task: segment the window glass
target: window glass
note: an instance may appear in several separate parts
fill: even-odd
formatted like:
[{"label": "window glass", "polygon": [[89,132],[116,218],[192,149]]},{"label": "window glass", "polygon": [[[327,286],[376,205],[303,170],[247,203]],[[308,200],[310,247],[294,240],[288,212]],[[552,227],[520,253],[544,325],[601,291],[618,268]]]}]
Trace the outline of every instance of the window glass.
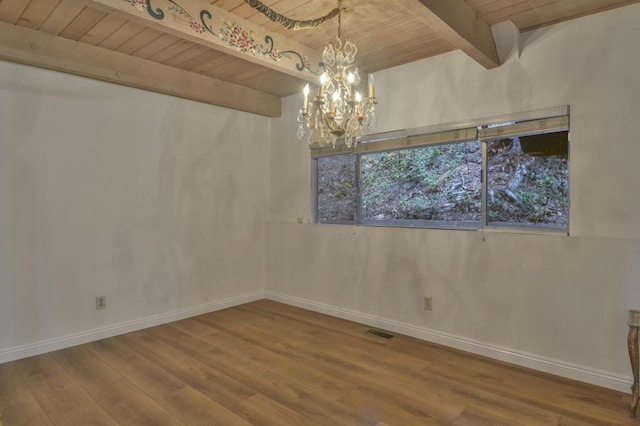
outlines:
[{"label": "window glass", "polygon": [[381,221],[410,220],[448,222],[476,222],[481,220],[481,168],[482,158],[480,141],[470,141],[368,154],[361,155],[361,212],[363,221]]},{"label": "window glass", "polygon": [[317,189],[318,207],[317,220],[321,223],[351,223],[355,221],[357,208],[356,199],[356,169],[355,171],[356,158],[357,157],[353,154],[318,157],[317,170]]},{"label": "window glass", "polygon": [[546,228],[567,228],[569,199],[568,188],[568,131],[553,133],[509,138],[487,141],[487,219],[489,225],[526,226]]}]

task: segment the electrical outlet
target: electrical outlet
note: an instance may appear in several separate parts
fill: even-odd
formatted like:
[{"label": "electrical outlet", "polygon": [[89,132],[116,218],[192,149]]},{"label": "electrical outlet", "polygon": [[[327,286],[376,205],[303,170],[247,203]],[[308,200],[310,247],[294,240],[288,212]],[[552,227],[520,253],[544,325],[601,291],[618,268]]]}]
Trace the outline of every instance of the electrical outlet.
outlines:
[{"label": "electrical outlet", "polygon": [[106,309],[106,296],[97,296],[95,300],[96,304],[96,310]]},{"label": "electrical outlet", "polygon": [[429,311],[432,310],[432,297],[430,296],[425,296],[424,299],[424,309]]}]

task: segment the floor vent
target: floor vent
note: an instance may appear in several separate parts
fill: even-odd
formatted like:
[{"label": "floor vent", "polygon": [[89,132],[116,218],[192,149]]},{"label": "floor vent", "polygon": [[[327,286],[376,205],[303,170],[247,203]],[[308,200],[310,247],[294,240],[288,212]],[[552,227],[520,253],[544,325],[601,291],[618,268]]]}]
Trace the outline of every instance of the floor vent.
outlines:
[{"label": "floor vent", "polygon": [[367,333],[370,334],[386,339],[391,339],[395,337],[395,335],[390,333],[374,329],[371,329],[367,330]]}]

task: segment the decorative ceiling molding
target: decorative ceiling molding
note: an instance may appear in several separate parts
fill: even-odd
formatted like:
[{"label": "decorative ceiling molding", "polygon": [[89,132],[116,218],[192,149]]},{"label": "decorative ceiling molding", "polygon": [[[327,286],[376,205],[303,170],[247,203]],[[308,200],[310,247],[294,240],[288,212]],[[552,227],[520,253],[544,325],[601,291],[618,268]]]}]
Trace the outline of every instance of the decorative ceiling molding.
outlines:
[{"label": "decorative ceiling molding", "polygon": [[97,9],[120,16],[156,29],[222,52],[314,83],[321,72],[321,54],[280,34],[272,33],[254,24],[218,7],[196,0],[82,0],[88,5]]},{"label": "decorative ceiling molding", "polygon": [[21,27],[0,22],[0,59],[11,61],[69,73],[109,82],[167,94],[229,108],[271,117],[279,117],[281,113],[281,103],[279,97],[235,84],[230,83],[125,54]]},{"label": "decorative ceiling molding", "polygon": [[469,5],[463,0],[400,0],[405,7],[413,12],[416,17],[421,20],[438,35],[447,40],[456,48],[461,50],[488,69],[497,68],[500,64],[491,29]]}]

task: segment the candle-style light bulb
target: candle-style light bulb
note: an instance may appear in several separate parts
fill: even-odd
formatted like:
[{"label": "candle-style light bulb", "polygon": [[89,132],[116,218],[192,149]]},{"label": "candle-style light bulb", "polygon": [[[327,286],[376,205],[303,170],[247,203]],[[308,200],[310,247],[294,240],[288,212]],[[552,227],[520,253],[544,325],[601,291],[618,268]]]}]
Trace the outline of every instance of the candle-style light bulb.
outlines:
[{"label": "candle-style light bulb", "polygon": [[335,91],[332,96],[332,100],[330,104],[330,113],[332,116],[335,115],[336,111],[336,102],[338,101],[339,97],[338,91]]},{"label": "candle-style light bulb", "polygon": [[361,100],[362,102],[362,97],[360,93],[356,91],[355,96],[355,110],[358,117],[360,117],[362,114],[362,105]]},{"label": "candle-style light bulb", "polygon": [[349,101],[353,102],[354,96],[354,87],[355,77],[353,73],[349,72],[347,76],[347,81],[349,85],[348,91],[349,95]]},{"label": "candle-style light bulb", "polygon": [[325,93],[325,87],[328,80],[329,79],[326,73],[327,72],[325,72],[321,74],[320,79],[320,85],[318,97],[323,98]]},{"label": "candle-style light bulb", "polygon": [[374,79],[373,74],[369,74],[368,77],[368,84],[369,98],[373,98],[375,97],[374,84],[375,83]]},{"label": "candle-style light bulb", "polygon": [[303,108],[302,106],[303,112],[306,112],[308,108],[308,97],[310,88],[308,83],[304,86],[303,93]]}]

